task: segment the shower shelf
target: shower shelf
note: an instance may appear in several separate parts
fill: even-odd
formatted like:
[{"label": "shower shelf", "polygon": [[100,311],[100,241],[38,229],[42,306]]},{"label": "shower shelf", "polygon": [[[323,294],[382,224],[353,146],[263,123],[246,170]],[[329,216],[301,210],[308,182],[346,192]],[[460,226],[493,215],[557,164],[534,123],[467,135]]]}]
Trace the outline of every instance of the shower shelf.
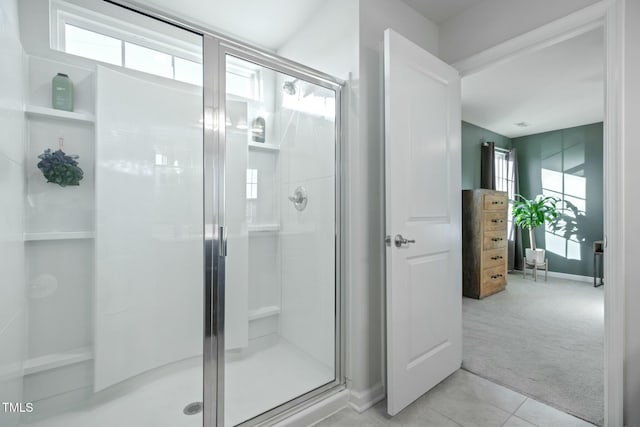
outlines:
[{"label": "shower shelf", "polygon": [[248,225],[248,233],[267,232],[276,232],[280,230],[280,225],[278,224],[252,224]]},{"label": "shower shelf", "polygon": [[280,150],[280,147],[276,145],[265,143],[255,143],[251,142],[249,143],[248,144],[249,150],[269,151],[273,151],[276,152]]},{"label": "shower shelf", "polygon": [[92,114],[84,112],[70,112],[41,106],[27,105],[25,108],[25,114],[29,116],[51,118],[87,122],[95,122],[95,116]]},{"label": "shower shelf", "polygon": [[66,366],[86,361],[93,359],[93,353],[90,347],[84,347],[73,350],[67,352],[51,354],[43,356],[27,359],[23,364],[24,375],[26,375]]},{"label": "shower shelf", "polygon": [[46,232],[28,233],[24,233],[24,241],[40,241],[63,240],[70,240],[87,239],[91,239],[95,237],[94,232],[90,231],[75,231],[71,232]]},{"label": "shower shelf", "polygon": [[280,307],[276,306],[268,306],[253,310],[250,310],[248,316],[250,321],[256,320],[272,316],[279,315],[281,311]]}]

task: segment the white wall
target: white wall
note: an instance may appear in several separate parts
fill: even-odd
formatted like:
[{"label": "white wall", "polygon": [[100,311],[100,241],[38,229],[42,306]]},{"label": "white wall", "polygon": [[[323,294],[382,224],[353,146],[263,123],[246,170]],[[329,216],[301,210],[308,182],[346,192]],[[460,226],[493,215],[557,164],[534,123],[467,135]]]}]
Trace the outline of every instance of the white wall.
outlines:
[{"label": "white wall", "polygon": [[624,116],[624,162],[624,186],[623,190],[625,223],[622,228],[627,236],[624,251],[626,259],[626,269],[624,273],[626,292],[626,325],[625,388],[625,423],[630,427],[640,426],[640,355],[640,312],[637,307],[640,300],[640,272],[635,265],[640,256],[640,248],[636,240],[640,233],[640,224],[635,219],[640,209],[640,203],[638,199],[637,185],[640,181],[640,126],[640,66],[640,25],[640,0],[626,0],[625,21],[624,80],[623,91],[625,95]]},{"label": "white wall", "polygon": [[449,63],[453,63],[532,30],[594,3],[599,0],[540,0],[536,1],[524,0],[484,0],[458,14],[440,25],[439,40],[440,58]]},{"label": "white wall", "polygon": [[325,5],[307,22],[302,25],[300,31],[293,35],[290,40],[276,51],[279,55],[345,80],[349,79],[349,74],[357,72],[357,22],[358,0],[327,0]]},{"label": "white wall", "polygon": [[[25,80],[25,71],[23,51],[19,38],[17,0],[0,0],[0,68],[2,72],[0,79],[0,128],[2,132],[0,143],[0,269],[2,276],[0,283],[0,402],[22,402],[22,363],[24,347],[25,326],[23,215],[24,183],[24,131],[23,92]],[[5,414],[3,410],[0,414],[0,424],[4,426],[16,426],[19,417]]]},{"label": "white wall", "polygon": [[347,378],[350,389],[357,395],[380,388],[384,378],[384,245],[383,197],[381,193],[383,174],[382,54],[383,32],[389,26],[436,55],[438,48],[437,27],[399,0],[384,0],[348,1],[328,0],[324,8],[293,37],[290,42],[278,50],[278,54],[346,80],[344,110],[347,126],[343,134],[344,154],[343,176],[345,187],[344,207],[346,216],[344,234],[346,242],[345,267],[347,311]]}]

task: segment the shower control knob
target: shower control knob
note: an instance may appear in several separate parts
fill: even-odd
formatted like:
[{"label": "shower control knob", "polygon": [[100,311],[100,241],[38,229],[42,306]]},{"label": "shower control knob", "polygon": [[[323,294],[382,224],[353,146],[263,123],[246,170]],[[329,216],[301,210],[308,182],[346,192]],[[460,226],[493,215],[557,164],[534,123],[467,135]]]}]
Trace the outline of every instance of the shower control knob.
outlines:
[{"label": "shower control knob", "polygon": [[301,211],[305,209],[307,205],[308,201],[307,192],[305,188],[300,186],[294,190],[294,194],[287,198],[293,203],[295,208],[299,211]]},{"label": "shower control knob", "polygon": [[408,239],[404,238],[401,234],[397,234],[399,235],[396,235],[394,240],[395,242],[395,246],[397,247],[401,247],[404,245],[415,243],[415,240],[413,239]]}]

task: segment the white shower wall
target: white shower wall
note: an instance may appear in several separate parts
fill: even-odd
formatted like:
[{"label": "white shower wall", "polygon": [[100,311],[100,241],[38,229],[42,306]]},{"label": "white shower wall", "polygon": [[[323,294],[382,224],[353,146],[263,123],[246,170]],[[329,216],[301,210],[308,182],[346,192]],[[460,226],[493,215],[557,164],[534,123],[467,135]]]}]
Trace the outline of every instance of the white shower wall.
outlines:
[{"label": "white shower wall", "polygon": [[[325,365],[333,367],[335,358],[335,251],[336,247],[335,220],[335,121],[322,116],[283,108],[277,116],[282,137],[280,145],[280,190],[285,196],[281,198],[281,220],[280,251],[282,271],[281,284],[281,335]],[[307,189],[308,203],[304,211],[298,211],[286,197],[292,194],[299,185]]]},{"label": "white shower wall", "polygon": [[[244,301],[248,309],[245,315],[245,322],[248,316],[248,339],[253,340],[267,336],[274,336],[280,332],[279,317],[281,301],[281,277],[279,233],[280,227],[280,200],[283,195],[279,187],[280,171],[279,140],[278,129],[275,123],[275,107],[277,78],[275,71],[241,61],[235,61],[237,65],[248,68],[256,73],[258,81],[253,99],[240,98],[229,93],[227,103],[228,113],[237,112],[228,118],[227,127],[236,128],[234,132],[238,137],[227,138],[227,148],[242,150],[246,163],[242,165],[237,161],[230,165],[227,158],[227,174],[239,174],[243,188],[228,194],[228,199],[233,205],[227,205],[227,218],[242,218],[246,227],[246,235],[248,246],[248,257],[242,259],[244,270],[248,273],[247,294]],[[254,121],[257,117],[262,117],[265,121],[266,130],[264,143],[253,141],[251,129]],[[257,171],[257,198],[248,198],[246,191],[246,170]],[[241,257],[230,249],[227,265],[236,265]],[[241,121],[246,122],[247,130],[238,133],[236,124]],[[227,294],[226,312],[233,308],[233,303]],[[235,286],[227,272],[227,287],[231,290]],[[237,114],[239,104],[245,106],[241,117]],[[226,349],[230,348],[229,343],[225,343]]]},{"label": "white shower wall", "polygon": [[196,87],[98,66],[97,74],[96,141],[96,161],[95,314],[94,336],[95,358],[95,391],[155,368],[202,354],[203,213],[202,198],[202,92]]},{"label": "white shower wall", "polygon": [[[227,104],[227,150],[241,147],[243,136],[247,141],[247,162],[245,167],[234,161],[227,164],[228,174],[244,173],[244,168],[257,172],[257,198],[253,199],[240,189],[234,187],[227,195],[227,216],[234,219],[243,214],[235,202],[241,199],[246,208],[248,243],[248,290],[249,340],[271,335],[280,337],[332,370],[335,360],[335,259],[336,249],[335,180],[336,166],[334,103],[333,92],[283,74],[261,68],[260,73],[261,100],[244,100],[229,94]],[[258,115],[266,120],[266,139],[264,143],[252,141],[250,132],[245,135],[237,130],[237,123],[251,123]],[[230,241],[227,262],[227,286],[232,289],[241,283],[233,272],[241,257],[232,250]],[[308,191],[308,206],[299,212],[288,198],[299,185]],[[296,85],[296,94],[286,97],[281,89],[286,80]],[[234,309],[241,300],[227,295],[226,309]],[[236,234],[230,228],[229,239]],[[232,329],[226,337],[234,337]],[[246,114],[241,108],[247,105]],[[226,343],[226,349],[234,348]]]},{"label": "white shower wall", "polygon": [[[23,49],[19,39],[17,8],[17,0],[1,0],[0,5],[0,68],[3,72],[0,82],[0,125],[3,135],[0,145],[0,225],[0,270],[2,274],[0,289],[0,402],[22,402],[22,366],[25,331],[24,265],[23,218],[24,180],[24,124],[23,101],[24,77]],[[3,410],[0,414],[0,424],[9,427],[17,425],[18,415],[6,414]]]}]

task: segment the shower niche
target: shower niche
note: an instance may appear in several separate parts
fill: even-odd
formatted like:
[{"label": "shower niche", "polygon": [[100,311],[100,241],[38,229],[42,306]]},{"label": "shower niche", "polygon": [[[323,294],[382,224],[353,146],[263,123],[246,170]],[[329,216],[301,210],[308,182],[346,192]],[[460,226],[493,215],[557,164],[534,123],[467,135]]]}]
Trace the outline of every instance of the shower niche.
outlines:
[{"label": "shower niche", "polygon": [[[65,409],[69,405],[88,398],[92,384],[93,360],[92,302],[93,296],[95,228],[94,224],[95,148],[95,73],[90,69],[32,55],[26,57],[28,76],[26,80],[25,100],[26,138],[24,151],[26,192],[24,208],[25,218],[24,234],[27,281],[26,291],[28,302],[28,324],[23,387],[25,400],[40,404],[40,412],[24,415],[25,420],[36,420]],[[77,160],[84,173],[80,185],[63,187],[47,182],[37,166],[40,154],[47,149],[62,149],[65,153],[79,156]],[[51,77],[60,71],[73,77],[76,92],[74,112],[56,110],[51,107]]]}]

